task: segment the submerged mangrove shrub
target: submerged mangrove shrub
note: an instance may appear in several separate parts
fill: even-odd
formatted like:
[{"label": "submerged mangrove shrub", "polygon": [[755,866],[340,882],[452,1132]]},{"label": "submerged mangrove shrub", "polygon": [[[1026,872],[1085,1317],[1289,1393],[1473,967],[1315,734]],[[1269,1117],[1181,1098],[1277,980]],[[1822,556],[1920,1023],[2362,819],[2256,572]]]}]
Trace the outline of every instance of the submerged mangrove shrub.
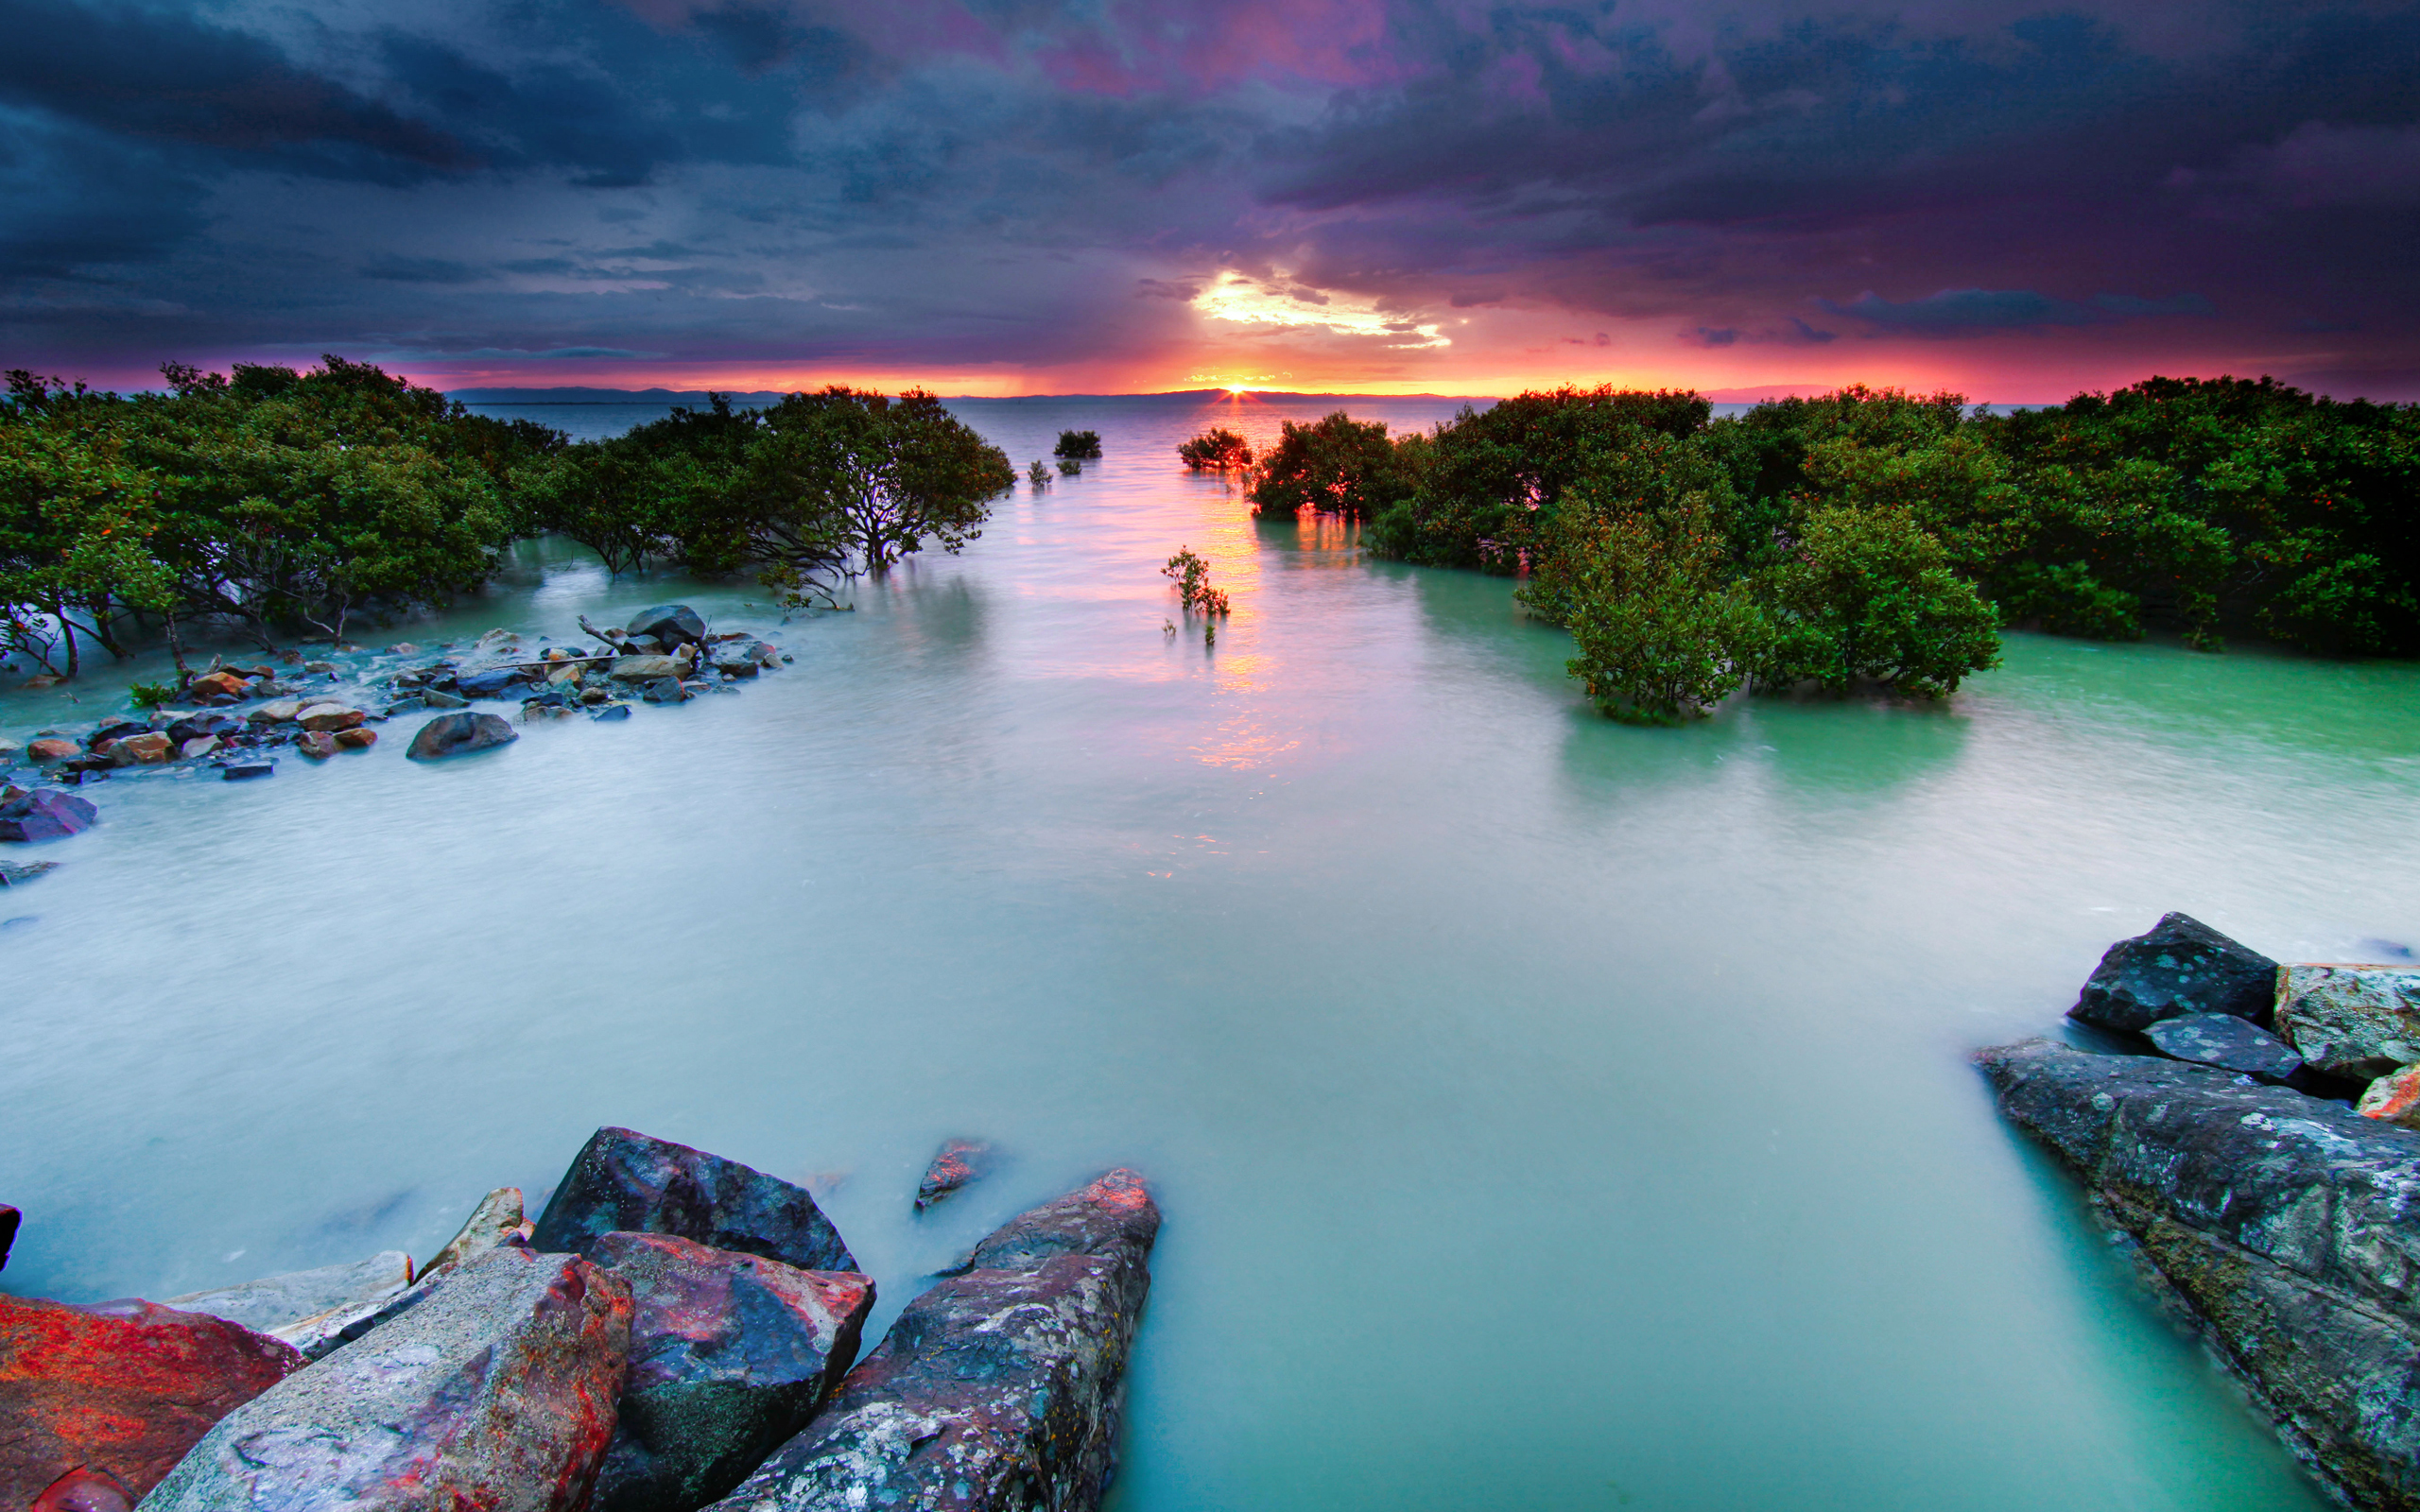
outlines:
[{"label": "submerged mangrove shrub", "polygon": [[1389,507],[1411,490],[1425,451],[1425,438],[1406,438],[1407,444],[1391,441],[1384,421],[1356,421],[1340,410],[1310,424],[1283,421],[1279,444],[1262,458],[1260,475],[1250,495],[1256,513],[1291,515],[1305,509],[1338,513],[1349,518],[1367,518]]},{"label": "submerged mangrove shrub", "polygon": [[1101,441],[1098,433],[1088,430],[1061,432],[1054,449],[1054,456],[1076,460],[1098,459],[1102,455]]},{"label": "submerged mangrove shrub", "polygon": [[1211,428],[1180,444],[1178,454],[1184,465],[1194,471],[1214,471],[1249,470],[1253,460],[1251,448],[1241,436],[1223,428]]}]

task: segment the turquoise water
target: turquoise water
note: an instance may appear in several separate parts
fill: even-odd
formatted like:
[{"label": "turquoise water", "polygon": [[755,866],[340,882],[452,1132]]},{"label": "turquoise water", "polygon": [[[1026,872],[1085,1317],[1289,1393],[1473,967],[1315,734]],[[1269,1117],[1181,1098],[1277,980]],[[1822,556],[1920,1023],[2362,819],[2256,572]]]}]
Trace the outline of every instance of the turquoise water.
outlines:
[{"label": "turquoise water", "polygon": [[[2181,907],[2283,958],[2342,958],[2370,939],[2420,940],[2420,671],[2011,636],[2007,662],[1945,709],[1758,698],[1685,730],[1637,730],[1593,717],[1561,669],[1565,642],[1516,613],[1506,581],[1370,563],[1337,524],[1258,524],[1228,486],[1177,469],[1172,446],[1204,422],[1273,432],[1273,405],[996,402],[959,406],[1023,467],[1065,425],[1100,430],[1109,455],[1080,477],[1004,501],[978,543],[856,589],[857,611],[778,627],[741,586],[610,579],[574,547],[528,547],[506,587],[446,621],[383,631],[424,644],[501,625],[577,639],[574,620],[680,595],[726,625],[775,627],[796,662],[741,693],[608,725],[542,725],[502,752],[429,768],[403,761],[404,717],[375,750],[242,785],[147,775],[98,786],[104,824],[44,851],[61,869],[0,898],[0,1195],[28,1214],[6,1288],[73,1298],[170,1294],[398,1246],[425,1256],[493,1184],[543,1192],[596,1124],[626,1123],[812,1183],[895,1308],[992,1223],[1115,1161],[1148,1173],[1168,1212],[1133,1387],[1119,1509],[2268,1509],[2323,1504],[2221,1376],[2138,1298],[2065,1181],[1997,1125],[1966,1049],[2051,1028],[2106,942]],[[998,1140],[1013,1164],[921,1222],[908,1202],[936,1142],[961,1133]],[[1182,544],[1207,556],[1236,607],[1214,649],[1181,632],[1160,563]],[[0,694],[0,734],[95,713],[97,682],[79,695]],[[1426,425],[1453,405],[1377,400],[1355,411]]]}]

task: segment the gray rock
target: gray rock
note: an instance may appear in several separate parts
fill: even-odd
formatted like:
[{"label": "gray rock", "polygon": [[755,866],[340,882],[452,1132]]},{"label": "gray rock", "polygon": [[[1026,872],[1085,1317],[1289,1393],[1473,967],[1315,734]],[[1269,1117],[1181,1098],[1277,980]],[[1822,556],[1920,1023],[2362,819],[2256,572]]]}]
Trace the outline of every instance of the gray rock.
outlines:
[{"label": "gray rock", "polygon": [[675,678],[666,678],[648,684],[642,696],[648,703],[665,704],[685,701],[691,695],[686,687]]},{"label": "gray rock", "polygon": [[590,716],[594,722],[604,722],[629,719],[631,715],[631,706],[626,703],[614,703],[598,709]]},{"label": "gray rock", "polygon": [[631,1303],[624,1282],[584,1260],[506,1246],[470,1262],[417,1306],[285,1380],[220,1420],[145,1501],[148,1512],[310,1512],[344,1506],[430,1512],[579,1512],[617,1420],[614,1406],[626,1374]]},{"label": "gray rock", "polygon": [[439,1278],[471,1260],[509,1242],[527,1241],[533,1228],[525,1217],[523,1192],[517,1187],[495,1189],[483,1197],[454,1237],[440,1248],[422,1268],[419,1276],[424,1280]]},{"label": "gray rock", "polygon": [[230,763],[222,768],[223,781],[245,781],[271,777],[274,772],[274,762],[267,759]]},{"label": "gray rock", "polygon": [[640,611],[629,622],[628,630],[631,636],[650,636],[666,647],[700,643],[704,640],[705,628],[703,619],[686,605],[667,604],[649,607]]},{"label": "gray rock", "polygon": [[[59,864],[55,862],[0,863],[0,887],[20,885],[57,868]],[[0,1253],[0,1263],[5,1263],[5,1255]]]},{"label": "gray rock", "polygon": [[714,1249],[668,1235],[610,1233],[597,1240],[594,1257],[631,1285],[634,1300],[630,1375],[621,1401],[621,1421],[598,1478],[592,1512],[690,1512],[724,1495],[812,1418],[856,1360],[860,1329],[875,1297],[873,1282],[862,1275],[801,1270],[766,1258]]},{"label": "gray rock", "polygon": [[944,1141],[929,1163],[914,1200],[915,1211],[923,1211],[991,1172],[995,1150],[988,1142],[954,1138]]},{"label": "gray rock", "polygon": [[2104,1028],[2138,1032],[2158,1020],[2191,1013],[2228,1013],[2263,1025],[2269,1024],[2275,993],[2277,964],[2182,913],[2169,913],[2145,934],[2112,945],[2085,985],[2069,1017]]},{"label": "gray rock", "polygon": [[2303,1065],[2303,1058],[2275,1036],[2232,1014],[2187,1014],[2155,1022],[2143,1032],[2163,1054],[2178,1059],[2206,1064],[2282,1082]]},{"label": "gray rock", "polygon": [[416,761],[441,759],[509,744],[519,737],[506,720],[493,713],[461,712],[440,715],[420,728],[406,754]]},{"label": "gray rock", "polygon": [[776,648],[762,641],[752,638],[718,643],[711,649],[710,660],[714,669],[734,677],[754,677],[762,668],[779,665],[779,654]]},{"label": "gray rock", "polygon": [[874,1507],[908,1512],[1085,1512],[1096,1507],[1114,1472],[1125,1368],[1150,1282],[1147,1262],[1160,1218],[1139,1177],[1121,1170],[1011,1223],[983,1242],[965,1265],[908,1305],[876,1350],[851,1375],[831,1406],[717,1506],[726,1512],[853,1512]]},{"label": "gray rock", "polygon": [[426,708],[450,711],[463,709],[468,706],[468,699],[452,693],[433,688],[424,691],[421,696],[422,702]]},{"label": "gray rock", "polygon": [[2327,1102],[2208,1067],[2146,1057],[2097,1056],[2036,1039],[1978,1053],[2005,1115],[2048,1147],[2084,1185],[2139,1258],[2205,1328],[2214,1344],[2266,1404],[2287,1442],[2356,1507],[2409,1510],[2420,1498],[2420,1136]]},{"label": "gray rock", "polygon": [[806,1190],[721,1157],[623,1128],[598,1128],[574,1161],[539,1219],[531,1242],[541,1249],[585,1252],[607,1232],[667,1233],[717,1248],[760,1255],[806,1270],[857,1271],[858,1265]]},{"label": "gray rock", "polygon": [[2288,966],[2282,970],[2277,1020],[2280,1030],[2310,1066],[2336,1074],[2366,1080],[2385,1075],[2402,1065],[2420,1061],[2420,967],[2314,964]]},{"label": "gray rock", "polygon": [[401,1251],[385,1251],[365,1260],[285,1274],[163,1299],[163,1305],[182,1311],[203,1313],[283,1338],[282,1329],[330,1311],[360,1304],[381,1304],[403,1292],[412,1280],[409,1256]]}]

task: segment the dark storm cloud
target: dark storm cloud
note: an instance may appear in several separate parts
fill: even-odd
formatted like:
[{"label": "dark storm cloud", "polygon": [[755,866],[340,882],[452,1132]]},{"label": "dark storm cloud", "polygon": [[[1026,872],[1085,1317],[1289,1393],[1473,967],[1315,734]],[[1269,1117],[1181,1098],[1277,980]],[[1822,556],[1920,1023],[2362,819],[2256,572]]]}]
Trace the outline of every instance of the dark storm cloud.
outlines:
[{"label": "dark storm cloud", "polygon": [[1341,299],[1405,330],[1452,314],[1552,316],[1584,347],[1619,320],[1657,322],[1666,349],[1813,351],[1909,341],[1933,349],[2079,341],[2149,352],[2194,332],[2334,374],[2403,372],[2420,322],[2420,4],[2043,5],[2027,1],[1479,5],[1468,0],[1137,0],[1077,9],[1031,0],[668,0],[370,1],[314,18],[262,0],[187,9],[0,0],[0,333],[48,356],[245,344],[365,345],[511,361],[662,352],[679,360],[986,364],[1145,354],[1195,329],[1192,301],[1231,268],[1312,311]]}]

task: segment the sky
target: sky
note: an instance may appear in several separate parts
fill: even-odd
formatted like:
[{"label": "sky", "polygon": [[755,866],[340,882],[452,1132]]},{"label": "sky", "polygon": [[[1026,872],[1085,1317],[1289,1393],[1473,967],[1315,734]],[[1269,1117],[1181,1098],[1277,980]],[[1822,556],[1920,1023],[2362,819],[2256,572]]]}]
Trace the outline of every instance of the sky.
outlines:
[{"label": "sky", "polygon": [[2267,373],[2336,397],[2420,400],[2420,3],[2144,0],[2111,5],[1410,0],[215,0],[186,5],[0,1],[0,365],[141,387],[163,361],[307,363],[333,351],[447,388],[561,385],[785,389],[839,382],[964,395],[1233,388],[1495,395],[1565,382],[1694,387],[1732,400],[1865,382],[2031,404],[2163,374]]}]

